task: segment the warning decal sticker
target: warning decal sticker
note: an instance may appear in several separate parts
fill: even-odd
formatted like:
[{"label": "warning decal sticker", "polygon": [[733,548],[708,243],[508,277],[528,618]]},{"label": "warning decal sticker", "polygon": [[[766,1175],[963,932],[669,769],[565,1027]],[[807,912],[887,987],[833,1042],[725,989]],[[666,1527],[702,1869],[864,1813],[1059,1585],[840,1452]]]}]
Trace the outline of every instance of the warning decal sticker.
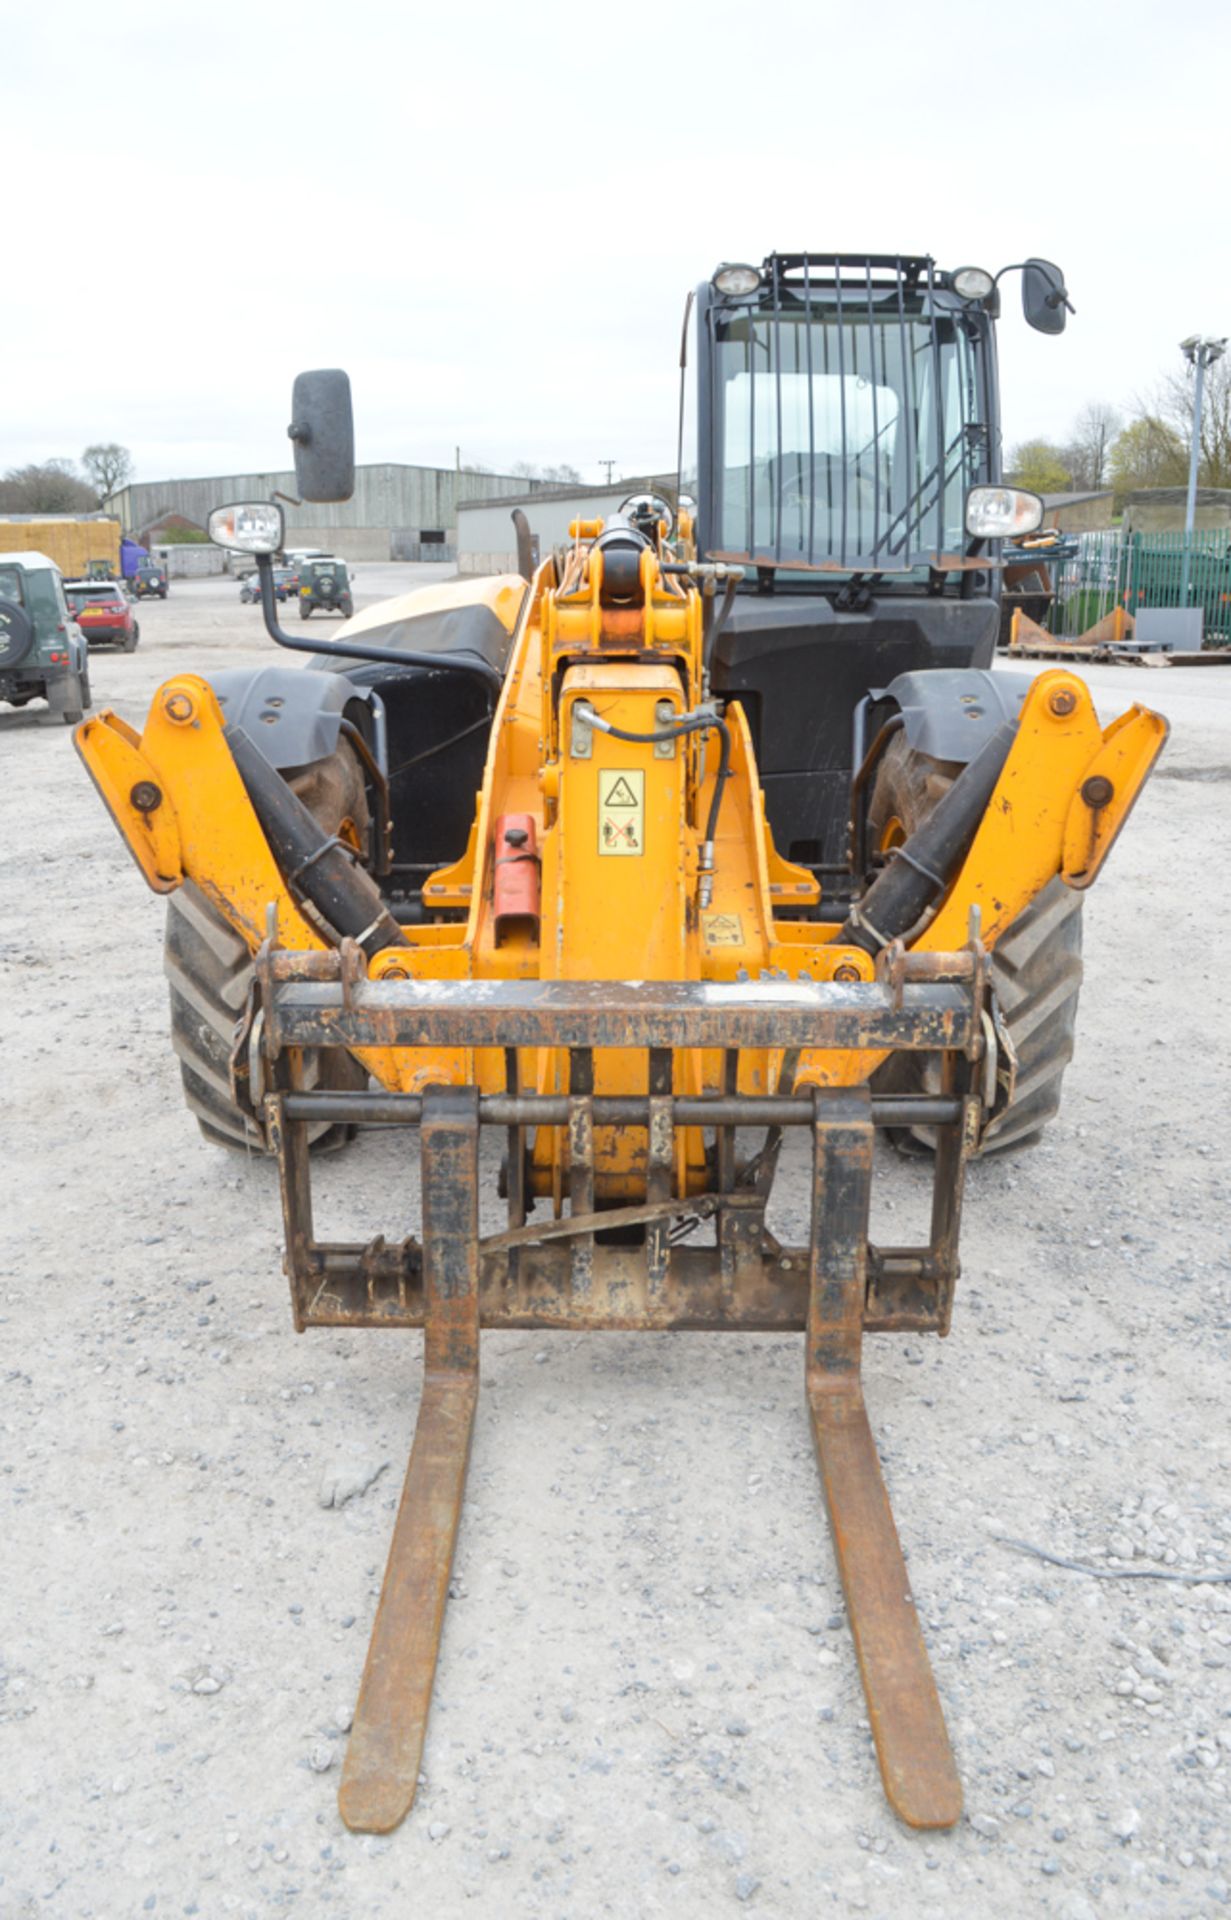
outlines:
[{"label": "warning decal sticker", "polygon": [[644,799],[645,775],[642,769],[625,770],[606,768],[599,770],[599,855],[637,857],[644,853]]},{"label": "warning decal sticker", "polygon": [[702,916],[702,926],[708,946],[738,946],[743,944],[742,918],[737,914],[727,913],[711,913]]}]

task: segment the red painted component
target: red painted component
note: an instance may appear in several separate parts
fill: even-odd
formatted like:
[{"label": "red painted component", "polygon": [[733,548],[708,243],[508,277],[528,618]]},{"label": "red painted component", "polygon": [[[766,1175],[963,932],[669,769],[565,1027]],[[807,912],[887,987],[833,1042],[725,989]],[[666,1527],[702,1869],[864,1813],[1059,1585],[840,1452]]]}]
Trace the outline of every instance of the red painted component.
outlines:
[{"label": "red painted component", "polygon": [[498,818],[495,827],[495,854],[493,896],[494,927],[497,942],[517,927],[523,927],[536,938],[540,922],[540,864],[536,846],[536,823],[533,814],[511,813]]}]

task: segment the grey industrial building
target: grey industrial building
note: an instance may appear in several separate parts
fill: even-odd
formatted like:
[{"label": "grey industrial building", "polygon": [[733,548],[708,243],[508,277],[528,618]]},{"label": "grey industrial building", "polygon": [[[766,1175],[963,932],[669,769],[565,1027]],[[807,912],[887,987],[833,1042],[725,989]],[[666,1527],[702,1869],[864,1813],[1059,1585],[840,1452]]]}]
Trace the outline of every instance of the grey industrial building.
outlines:
[{"label": "grey industrial building", "polygon": [[488,575],[517,570],[516,538],[511,509],[521,507],[542,554],[567,542],[570,521],[610,517],[631,494],[662,489],[674,500],[676,485],[675,475],[628,477],[612,484],[597,486],[555,486],[528,492],[524,480],[518,493],[490,488],[458,503],[457,567],[461,574]]},{"label": "grey industrial building", "polygon": [[278,494],[286,514],[288,546],[327,548],[350,560],[436,560],[456,564],[458,504],[474,499],[523,498],[549,486],[519,477],[395,463],[357,466],[353,498],[344,503],[290,505],[296,493],[294,472],[284,471],[132,483],[108,500],[108,511],[119,516],[125,532],[146,543],[161,527],[205,527],[209,512],[216,506],[240,500],[267,500]]}]

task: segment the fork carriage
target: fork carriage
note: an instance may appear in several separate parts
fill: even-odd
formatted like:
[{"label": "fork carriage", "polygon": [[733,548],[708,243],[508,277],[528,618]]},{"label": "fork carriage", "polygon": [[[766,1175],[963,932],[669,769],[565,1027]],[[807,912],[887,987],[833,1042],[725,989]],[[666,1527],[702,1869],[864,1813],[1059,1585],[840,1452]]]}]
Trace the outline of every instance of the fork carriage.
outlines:
[{"label": "fork carriage", "polygon": [[[964,1168],[986,1122],[998,1079],[986,957],[975,933],[964,951],[943,955],[887,950],[874,983],[685,983],[368,981],[356,947],[307,954],[265,944],[257,958],[253,998],[235,1044],[236,1079],[271,1132],[279,1165],[295,1326],[423,1327],[426,1367],[416,1434],[346,1762],[339,1804],[350,1827],[384,1832],[401,1820],[415,1796],[478,1392],[480,1328],[797,1331],[805,1333],[805,1382],[823,1487],[886,1792],[899,1815],[914,1827],[948,1827],[960,1814],[961,1792],[864,1406],[860,1367],[864,1331],[948,1331],[956,1276]],[[418,1127],[422,1230],[396,1245],[320,1243],[314,1237],[308,1148],[310,1125],[321,1120]],[[506,1091],[436,1085],[419,1094],[306,1090],[300,1083],[307,1050],[423,1047],[504,1053]],[[866,1083],[755,1095],[737,1092],[740,1050],[783,1048],[785,1083],[797,1050],[920,1051],[940,1055],[942,1091],[936,1096],[877,1096]],[[867,1237],[876,1127],[935,1128],[931,1233],[925,1246],[874,1247]],[[781,1128],[811,1131],[811,1233],[806,1247],[782,1247],[766,1228],[765,1211]],[[644,1203],[595,1209],[593,1141],[601,1127],[641,1130],[647,1155]],[[561,1127],[567,1139],[567,1191],[543,1222],[529,1221],[526,1174],[531,1133]],[[507,1228],[484,1238],[479,1229],[480,1140],[485,1126],[506,1134]],[[592,1092],[594,1053],[616,1049],[645,1055],[647,1094],[604,1096]],[[673,1193],[673,1139],[679,1127],[705,1129],[709,1188],[702,1194]],[[679,1051],[721,1050],[725,1091],[697,1098],[672,1091]],[[568,1094],[523,1093],[517,1065],[524,1049],[567,1051]],[[767,1128],[767,1147],[741,1166],[736,1132]],[[685,1244],[680,1231],[712,1221],[713,1245]]]}]

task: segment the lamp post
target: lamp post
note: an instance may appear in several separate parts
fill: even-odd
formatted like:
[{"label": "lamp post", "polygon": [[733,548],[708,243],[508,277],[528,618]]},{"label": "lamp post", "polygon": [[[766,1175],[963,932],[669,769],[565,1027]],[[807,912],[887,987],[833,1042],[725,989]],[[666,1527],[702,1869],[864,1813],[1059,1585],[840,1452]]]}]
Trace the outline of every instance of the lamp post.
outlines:
[{"label": "lamp post", "polygon": [[1227,337],[1216,339],[1193,334],[1180,343],[1185,358],[1195,369],[1194,409],[1185,523],[1185,543],[1182,568],[1181,605],[1187,607],[1188,599],[1200,450],[1200,439],[1205,369],[1222,357],[1227,345]]}]

